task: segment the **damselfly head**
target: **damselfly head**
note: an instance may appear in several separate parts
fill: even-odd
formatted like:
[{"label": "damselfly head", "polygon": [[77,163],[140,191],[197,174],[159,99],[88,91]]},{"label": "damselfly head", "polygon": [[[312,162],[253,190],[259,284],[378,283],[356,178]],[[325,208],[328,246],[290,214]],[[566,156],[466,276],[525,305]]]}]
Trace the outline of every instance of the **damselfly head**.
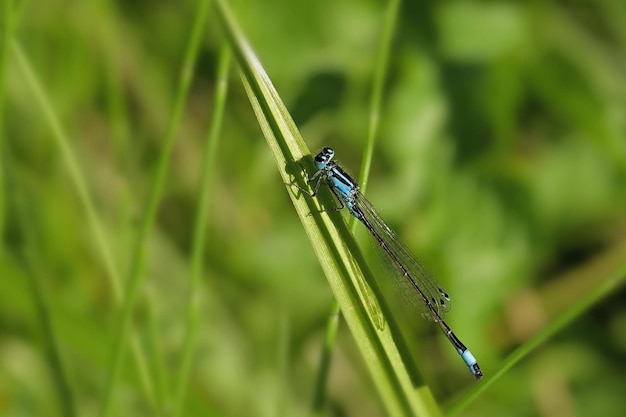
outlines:
[{"label": "damselfly head", "polygon": [[324,167],[331,161],[334,156],[335,153],[333,149],[328,147],[325,147],[316,155],[314,160],[317,168],[320,169]]}]

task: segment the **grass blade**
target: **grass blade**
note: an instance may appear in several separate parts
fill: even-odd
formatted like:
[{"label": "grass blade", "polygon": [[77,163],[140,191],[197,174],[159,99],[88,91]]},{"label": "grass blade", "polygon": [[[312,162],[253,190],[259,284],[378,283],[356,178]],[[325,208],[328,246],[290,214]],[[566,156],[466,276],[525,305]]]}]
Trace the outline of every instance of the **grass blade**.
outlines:
[{"label": "grass blade", "polygon": [[207,138],[202,164],[202,170],[196,216],[193,233],[193,242],[189,283],[189,296],[186,314],[185,334],[183,343],[181,364],[177,376],[176,390],[173,417],[181,415],[185,396],[185,391],[192,358],[197,327],[200,304],[198,288],[202,274],[203,257],[205,246],[206,230],[209,208],[209,204],[213,189],[212,184],[213,167],[216,156],[220,135],[227,94],[228,78],[231,58],[230,49],[224,44],[221,51],[218,65],[217,86],[211,119],[212,123]]},{"label": "grass blade", "polygon": [[542,344],[573,322],[608,295],[612,293],[623,284],[626,279],[626,264],[625,264],[594,289],[564,312],[554,319],[546,327],[509,355],[497,369],[497,371],[487,378],[480,384],[476,384],[470,392],[462,398],[459,402],[452,406],[448,414],[452,416],[457,415],[469,404],[500,379],[509,370],[520,362]]},{"label": "grass blade", "polygon": [[[102,258],[111,286],[114,298],[117,304],[121,303],[122,296],[121,283],[121,276],[113,257],[104,229],[103,223],[100,219],[95,208],[95,204],[88,190],[86,181],[77,158],[71,147],[69,138],[63,129],[53,108],[43,88],[28,59],[17,42],[13,42],[12,47],[17,64],[34,94],[36,103],[40,106],[45,119],[50,127],[53,137],[56,141],[68,170],[70,179],[74,186],[84,209],[98,249]],[[132,345],[134,357],[143,388],[150,402],[154,402],[153,388],[151,384],[151,379],[146,374],[147,365],[145,356],[137,339],[133,336]]]},{"label": "grass blade", "polygon": [[36,319],[41,335],[41,346],[50,374],[53,388],[58,399],[61,415],[71,417],[77,416],[75,396],[74,389],[69,381],[67,368],[63,359],[60,347],[60,340],[54,325],[54,315],[49,303],[45,288],[44,281],[45,276],[41,264],[41,249],[38,243],[42,241],[38,221],[39,217],[33,209],[34,205],[30,202],[26,191],[15,182],[16,176],[14,164],[11,170],[5,166],[7,181],[7,199],[9,211],[14,219],[18,237],[15,241],[19,242],[13,247],[14,256],[24,273],[31,298],[34,306]]},{"label": "grass blade", "polygon": [[12,35],[13,17],[13,2],[9,0],[2,1],[2,11],[0,19],[0,99],[0,233],[3,233],[5,222],[5,210],[4,173],[4,152],[5,130],[5,113],[4,111],[7,65]]},{"label": "grass blade", "polygon": [[[382,102],[383,89],[389,62],[389,56],[396,27],[396,19],[400,2],[399,0],[393,0],[389,3],[383,19],[382,35],[378,56],[376,69],[370,101],[370,110],[367,140],[358,181],[362,192],[365,193],[373,155],[374,146],[378,131]],[[312,411],[314,415],[320,414],[324,403],[326,380],[328,374],[334,342],[337,331],[340,312],[339,305],[334,300],[327,324],[326,333],[316,381]],[[371,290],[365,281],[359,283],[362,293],[368,294]],[[349,224],[352,234],[356,229],[356,218],[350,217]]]},{"label": "grass blade", "polygon": [[[369,316],[356,287],[356,282],[360,279],[376,285],[352,236],[339,213],[320,213],[312,199],[304,198],[290,186],[290,196],[332,289],[390,415],[396,416],[413,415],[440,415],[439,410],[428,388],[424,386],[420,376],[404,346],[396,325],[388,318],[386,328],[377,329]],[[241,69],[243,83],[264,135],[275,158],[283,183],[290,184],[295,181],[304,186],[297,162],[309,153],[296,126],[263,68],[238,26],[226,2],[217,0],[218,11],[223,21],[230,42]],[[319,198],[324,202],[332,202],[329,193]],[[310,168],[310,156],[303,159]],[[384,304],[380,303],[383,312],[389,311]]]},{"label": "grass blade", "polygon": [[193,73],[193,69],[199,49],[206,18],[208,11],[207,2],[201,2],[194,23],[181,70],[176,96],[163,145],[153,176],[148,199],[139,232],[134,245],[129,275],[126,282],[125,296],[120,319],[120,325],[113,350],[109,379],[103,398],[100,414],[103,417],[109,416],[112,411],[113,394],[116,387],[118,385],[125,352],[125,347],[131,324],[131,317],[135,306],[137,295],[145,274],[146,258],[146,241],[152,230],[161,198],[166,176],[178,126],[180,121]]}]

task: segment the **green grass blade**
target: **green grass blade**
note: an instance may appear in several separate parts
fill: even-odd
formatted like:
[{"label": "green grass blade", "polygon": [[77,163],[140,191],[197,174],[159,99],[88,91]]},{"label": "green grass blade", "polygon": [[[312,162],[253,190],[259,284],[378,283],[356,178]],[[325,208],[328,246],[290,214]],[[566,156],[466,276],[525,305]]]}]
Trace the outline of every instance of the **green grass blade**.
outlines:
[{"label": "green grass blade", "polygon": [[[35,102],[40,106],[45,119],[50,127],[52,135],[61,151],[62,156],[69,172],[69,176],[76,190],[87,216],[98,249],[100,253],[113,291],[113,295],[116,303],[120,304],[122,299],[121,282],[121,277],[108,242],[103,224],[96,211],[94,202],[88,190],[87,184],[75,154],[72,149],[69,138],[63,129],[45,91],[44,90],[28,59],[17,42],[13,42],[12,47],[14,56],[18,66],[23,74],[35,97]],[[150,403],[154,401],[153,388],[151,384],[151,379],[147,375],[147,362],[140,344],[133,334],[132,350],[143,389]]]},{"label": "green grass blade", "polygon": [[180,74],[176,96],[163,145],[152,180],[148,199],[140,228],[134,246],[129,275],[126,282],[125,298],[122,308],[119,328],[113,350],[113,355],[110,367],[111,371],[102,401],[100,415],[106,417],[112,412],[114,391],[118,385],[125,352],[125,347],[131,325],[131,318],[136,302],[137,295],[145,274],[146,258],[146,241],[153,228],[156,215],[161,198],[166,176],[179,122],[183,111],[204,29],[208,8],[205,2],[201,2],[199,11],[196,15]]},{"label": "green grass blade", "polygon": [[36,101],[41,107],[44,116],[50,128],[60,150],[72,181],[77,191],[80,200],[83,205],[97,244],[103,258],[104,264],[116,298],[120,298],[121,294],[120,276],[113,255],[107,242],[106,234],[102,223],[99,219],[92,199],[89,193],[87,184],[79,163],[71,147],[70,140],[64,131],[43,88],[26,56],[18,43],[14,42],[12,46],[14,56],[19,66],[35,96]]},{"label": "green grass blade", "polygon": [[4,110],[7,66],[10,46],[12,36],[13,18],[13,2],[9,0],[3,0],[2,5],[2,11],[0,19],[0,234],[4,233],[5,217],[5,203],[4,180],[4,153],[5,131],[5,114]]},{"label": "green grass blade", "polygon": [[154,405],[156,413],[164,414],[169,407],[170,391],[166,369],[164,361],[165,357],[162,341],[164,340],[159,335],[156,313],[157,307],[153,301],[152,297],[146,297],[145,305],[142,305],[146,315],[145,336],[147,349],[150,354],[151,362],[151,374],[155,388],[156,400]]},{"label": "green grass blade", "polygon": [[210,119],[212,123],[206,141],[205,151],[203,156],[201,177],[198,202],[193,232],[193,241],[189,282],[189,296],[186,314],[185,331],[181,362],[177,377],[174,410],[171,416],[176,417],[182,414],[189,371],[194,350],[195,335],[197,330],[200,302],[199,296],[200,292],[198,288],[202,274],[209,207],[209,203],[212,196],[213,189],[212,184],[214,162],[216,158],[227,94],[228,79],[231,57],[230,49],[224,44],[221,49],[216,82],[217,86],[212,114]]},{"label": "green grass blade", "polygon": [[[376,285],[352,236],[339,213],[320,213],[313,200],[305,197],[290,185],[290,197],[298,214],[356,342],[371,373],[389,414],[393,416],[418,415],[441,415],[429,389],[423,383],[393,321],[387,320],[388,325],[378,330],[367,312],[355,286],[359,279]],[[243,35],[225,1],[217,0],[218,10],[241,70],[243,83],[265,137],[277,163],[277,167],[284,183],[291,184],[295,181],[301,186],[305,186],[297,162],[309,153],[296,126],[247,41]],[[324,193],[318,200],[332,204],[330,193]],[[386,306],[381,302],[382,312],[388,312]],[[305,157],[306,165],[311,166],[310,159]]]},{"label": "green grass blade", "polygon": [[[389,63],[389,56],[396,27],[397,16],[400,0],[393,0],[389,3],[383,19],[382,35],[377,62],[370,102],[368,134],[359,176],[359,182],[362,192],[365,193],[372,160],[375,141],[377,137],[382,104],[383,89]],[[315,388],[313,406],[313,414],[320,414],[324,403],[326,380],[331,360],[334,342],[337,331],[340,312],[339,306],[335,300],[332,306],[327,325],[326,333]],[[371,291],[366,282],[359,282],[360,291],[368,296]],[[353,234],[356,229],[356,218],[351,217],[349,221],[350,230]],[[373,317],[378,314],[370,312]],[[381,324],[377,324],[377,328],[381,328]]]},{"label": "green grass blade", "polygon": [[457,403],[452,406],[448,414],[451,416],[458,415],[467,405],[473,401],[494,384],[507,372],[535,350],[542,344],[569,325],[608,295],[612,293],[622,285],[626,279],[626,264],[625,264],[583,298],[556,318],[547,326],[533,337],[509,355],[498,368],[496,372],[489,376],[480,384],[476,384],[470,392],[466,395]]},{"label": "green grass blade", "polygon": [[[391,0],[384,15],[381,42],[378,53],[376,69],[374,76],[372,92],[370,98],[370,104],[368,120],[368,134],[363,159],[359,176],[359,184],[362,192],[365,193],[367,186],[375,142],[378,134],[382,103],[383,92],[389,66],[389,58],[396,29],[397,16],[400,4],[400,0]],[[351,219],[351,226],[356,223],[355,219]]]},{"label": "green grass blade", "polygon": [[312,416],[322,415],[323,407],[325,403],[327,379],[329,371],[337,333],[338,329],[339,321],[341,314],[339,305],[335,299],[331,308],[331,313],[327,321],[323,348],[320,356],[320,360],[316,378],[312,407]]},{"label": "green grass blade", "polygon": [[54,315],[48,300],[44,283],[45,274],[41,265],[41,249],[38,243],[42,241],[38,223],[39,217],[29,197],[23,187],[16,183],[17,176],[13,165],[11,170],[5,166],[7,181],[7,200],[12,219],[16,220],[17,237],[17,244],[13,246],[14,257],[24,272],[29,294],[32,300],[35,311],[35,315],[41,336],[41,345],[50,374],[53,389],[58,399],[61,415],[71,417],[77,416],[75,396],[74,389],[69,381],[67,368],[63,359],[58,336],[54,324]]}]

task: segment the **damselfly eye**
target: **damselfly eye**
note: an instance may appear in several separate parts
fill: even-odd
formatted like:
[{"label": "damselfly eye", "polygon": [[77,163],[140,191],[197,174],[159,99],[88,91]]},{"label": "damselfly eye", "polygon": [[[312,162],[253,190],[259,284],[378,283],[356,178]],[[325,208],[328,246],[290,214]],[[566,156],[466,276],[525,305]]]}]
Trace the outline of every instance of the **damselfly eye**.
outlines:
[{"label": "damselfly eye", "polygon": [[326,164],[327,163],[332,159],[334,155],[334,150],[332,149],[333,148],[325,147],[318,153],[314,159],[316,163],[322,164]]}]

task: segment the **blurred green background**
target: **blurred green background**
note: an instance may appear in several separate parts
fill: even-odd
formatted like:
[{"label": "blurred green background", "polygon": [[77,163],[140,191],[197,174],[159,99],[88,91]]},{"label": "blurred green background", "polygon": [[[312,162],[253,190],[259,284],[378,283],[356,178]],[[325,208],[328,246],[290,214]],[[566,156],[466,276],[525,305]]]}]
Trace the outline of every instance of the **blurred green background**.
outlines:
[{"label": "blurred green background", "polygon": [[[405,1],[399,14],[381,112],[381,125],[367,195],[379,211],[450,293],[454,304],[447,321],[478,359],[488,378],[512,351],[624,266],[626,255],[626,2],[619,0],[535,1]],[[114,254],[114,263],[125,280],[156,164],[173,109],[181,65],[198,5],[193,2],[138,1],[131,2],[3,1],[0,113],[3,188],[0,206],[3,241],[0,268],[0,416],[31,416],[97,415],[106,386],[120,313],[114,289],[63,155],[16,53],[16,45],[29,61],[74,152]],[[299,222],[233,66],[217,157],[211,168],[211,195],[202,280],[199,288],[200,320],[183,415],[247,416],[308,415],[332,294]],[[378,1],[241,1],[233,2],[234,13],[313,152],[332,145],[342,166],[358,174],[367,130],[368,107],[385,3]],[[219,51],[223,38],[214,9],[209,16],[177,136],[155,226],[147,242],[147,269],[133,316],[134,348],[148,353],[143,369],[129,352],[114,396],[113,415],[169,415],[176,387],[188,296],[190,255],[203,151],[212,109]],[[510,371],[463,412],[469,416],[622,416],[626,410],[626,311],[623,287],[591,308]],[[450,405],[476,383],[435,326],[417,317],[406,317],[404,333],[420,371],[442,406]],[[382,416],[386,412],[347,328],[341,324],[327,386],[326,416]],[[61,359],[55,360],[50,340],[54,340]]]}]

